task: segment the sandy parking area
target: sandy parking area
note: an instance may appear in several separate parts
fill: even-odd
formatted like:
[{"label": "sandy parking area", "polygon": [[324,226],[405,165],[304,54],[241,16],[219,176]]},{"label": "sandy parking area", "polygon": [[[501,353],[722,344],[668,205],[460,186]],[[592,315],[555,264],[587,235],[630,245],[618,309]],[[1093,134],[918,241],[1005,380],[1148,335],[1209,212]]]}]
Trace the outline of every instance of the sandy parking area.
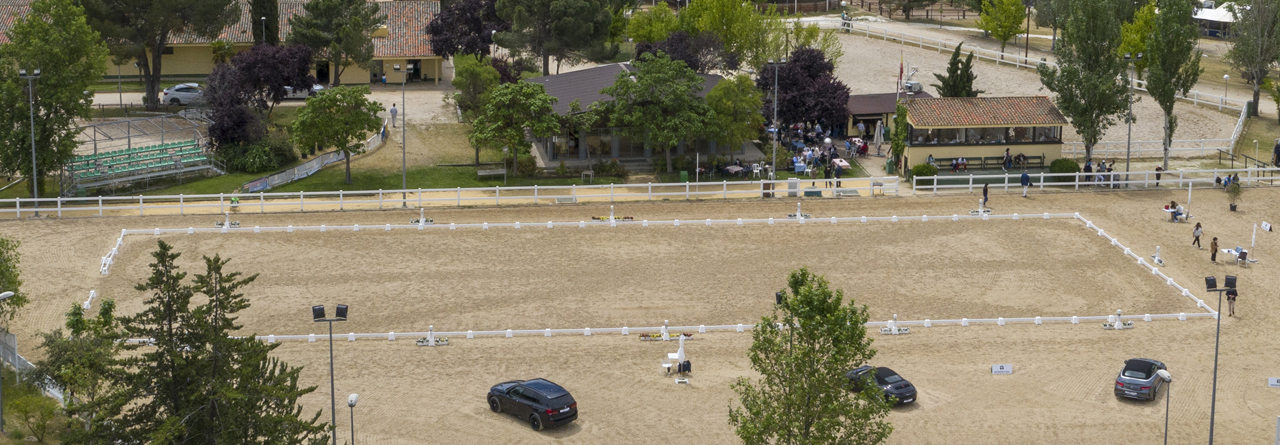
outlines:
[{"label": "sandy parking area", "polygon": [[[751,322],[769,310],[770,295],[791,268],[809,264],[870,309],[873,317],[1015,316],[1194,311],[1192,303],[1151,278],[1076,222],[1027,220],[980,223],[930,222],[791,226],[504,230],[408,233],[320,233],[171,237],[192,265],[198,255],[223,253],[235,268],[264,274],[249,290],[254,305],[241,320],[258,333],[324,333],[323,327],[307,321],[306,305],[351,303],[353,320],[335,327],[340,332],[406,332],[434,325],[438,330],[655,325],[665,319],[696,324]],[[744,357],[750,336],[736,333],[701,333],[687,346],[696,366],[692,387],[675,386],[659,372],[658,359],[675,347],[616,336],[456,340],[454,345],[428,351],[406,339],[338,342],[338,393],[363,393],[356,434],[385,443],[421,443],[423,436],[457,443],[566,441],[577,443],[627,443],[637,436],[711,443],[734,442],[725,414],[733,397],[728,383],[751,373]],[[1065,324],[918,328],[909,337],[877,337],[878,363],[896,368],[922,387],[918,405],[894,410],[894,443],[951,443],[1104,442],[1121,433],[1156,440],[1162,430],[1163,404],[1117,401],[1109,390],[1121,360],[1142,355],[1166,361],[1175,373],[1171,432],[1179,444],[1205,439],[1213,353],[1212,320],[1143,322],[1130,332],[1107,332],[1092,324]],[[1144,255],[1164,245],[1165,273],[1210,301],[1198,284],[1204,275],[1239,274],[1241,287],[1240,317],[1224,319],[1217,424],[1220,441],[1255,444],[1271,439],[1280,400],[1266,385],[1277,343],[1271,331],[1278,314],[1271,308],[1280,279],[1270,266],[1275,235],[1261,232],[1254,252],[1263,262],[1250,268],[1208,263],[1208,253],[1188,246],[1190,225],[1165,223],[1159,203],[1186,199],[1181,191],[1041,195],[1030,199],[995,193],[992,204],[1000,213],[1080,212]],[[34,333],[60,327],[62,313],[94,289],[136,311],[143,297],[128,286],[144,278],[148,237],[131,237],[113,274],[100,278],[95,266],[121,228],[206,226],[210,216],[159,216],[0,221],[0,234],[21,240],[25,285],[34,301],[12,325],[24,355],[36,356]],[[567,428],[536,435],[514,419],[488,414],[481,398],[486,387],[503,379],[543,376],[567,385],[583,403],[582,422]],[[1190,208],[1223,246],[1248,245],[1253,222],[1280,221],[1279,189],[1250,189],[1238,213],[1227,213],[1225,199],[1218,191],[1197,191]],[[944,215],[968,211],[973,196],[807,201],[804,210],[818,216]],[[651,220],[781,216],[794,210],[794,200],[625,204],[618,212]],[[437,222],[574,221],[608,213],[603,205],[446,209],[430,212]],[[241,215],[244,225],[378,223],[407,221],[416,211]],[[327,348],[321,343],[285,343],[278,355],[306,368],[304,381],[324,387]],[[992,377],[990,364],[1015,364],[1014,376]],[[327,389],[306,399],[310,410],[326,407]]]}]

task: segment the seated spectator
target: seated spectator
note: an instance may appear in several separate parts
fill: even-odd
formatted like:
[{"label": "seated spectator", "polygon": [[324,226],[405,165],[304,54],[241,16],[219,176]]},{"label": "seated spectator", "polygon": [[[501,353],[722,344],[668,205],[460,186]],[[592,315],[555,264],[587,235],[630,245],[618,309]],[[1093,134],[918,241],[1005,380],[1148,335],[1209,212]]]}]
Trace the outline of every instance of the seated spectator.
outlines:
[{"label": "seated spectator", "polygon": [[932,165],[936,168],[936,165],[934,157],[932,154],[929,154],[927,158],[926,163]]},{"label": "seated spectator", "polygon": [[959,165],[958,158],[952,158],[950,165],[951,168],[951,172],[957,172],[959,168]]},{"label": "seated spectator", "polygon": [[967,159],[962,157],[960,158],[959,159],[959,164],[963,171],[967,172]]}]

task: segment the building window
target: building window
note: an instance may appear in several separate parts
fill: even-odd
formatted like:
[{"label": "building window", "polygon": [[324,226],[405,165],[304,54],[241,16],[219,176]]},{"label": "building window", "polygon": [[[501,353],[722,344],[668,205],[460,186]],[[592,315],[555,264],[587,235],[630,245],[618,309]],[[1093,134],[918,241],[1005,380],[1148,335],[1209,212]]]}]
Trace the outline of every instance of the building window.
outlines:
[{"label": "building window", "polygon": [[169,46],[166,46],[162,51],[162,55],[170,55],[174,54],[174,48]]},{"label": "building window", "polygon": [[967,130],[967,144],[992,144],[1005,143],[1007,136],[1007,132],[1008,128],[1003,127],[997,128],[972,128]]},{"label": "building window", "polygon": [[1020,142],[1032,142],[1033,127],[1013,127],[1011,130],[1011,135],[1009,142],[1013,143]]},{"label": "building window", "polygon": [[1061,140],[1060,135],[1061,127],[1054,126],[1054,127],[1034,127],[1035,141],[1040,142],[1060,142]]}]

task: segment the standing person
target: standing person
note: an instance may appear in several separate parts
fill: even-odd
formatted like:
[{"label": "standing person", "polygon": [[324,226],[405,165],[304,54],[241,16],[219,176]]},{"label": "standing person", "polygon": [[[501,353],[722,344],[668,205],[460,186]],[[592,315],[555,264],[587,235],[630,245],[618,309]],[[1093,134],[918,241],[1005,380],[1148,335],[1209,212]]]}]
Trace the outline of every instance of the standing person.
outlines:
[{"label": "standing person", "polygon": [[1006,148],[1003,156],[1002,165],[1002,171],[1007,172],[1008,168],[1010,168],[1012,164],[1012,157],[1010,153],[1010,149]]},{"label": "standing person", "polygon": [[1276,167],[1280,167],[1280,139],[1277,139],[1276,146],[1275,144],[1273,158],[1273,163]]},{"label": "standing person", "polygon": [[1159,187],[1160,181],[1161,179],[1161,175],[1164,170],[1162,166],[1158,166],[1155,168],[1156,174],[1156,186]]},{"label": "standing person", "polygon": [[840,179],[843,174],[843,167],[837,164],[835,170],[836,188],[841,187],[841,183]]},{"label": "standing person", "polygon": [[389,111],[393,125],[393,129],[394,128],[396,127],[396,123],[398,111],[394,102],[393,104]]},{"label": "standing person", "polygon": [[983,188],[983,192],[982,208],[986,208],[989,201],[989,184],[984,184]]},{"label": "standing person", "polygon": [[826,179],[825,186],[828,188],[832,188],[832,181],[831,181],[834,172],[832,166],[835,164],[829,164],[823,167],[823,171],[824,179]]},{"label": "standing person", "polygon": [[1216,256],[1218,252],[1218,241],[1216,237],[1214,237],[1211,242],[1211,262],[1216,263]]},{"label": "standing person", "polygon": [[1024,171],[1021,175],[1020,182],[1023,188],[1023,192],[1022,197],[1026,198],[1028,190],[1031,184],[1031,180],[1029,175],[1026,169],[1024,167]]},{"label": "standing person", "polygon": [[1234,309],[1238,293],[1237,289],[1233,288],[1226,291],[1226,296],[1228,301],[1229,311],[1229,316],[1234,316]]},{"label": "standing person", "polygon": [[1202,228],[1201,223],[1198,222],[1195,226],[1193,230],[1193,237],[1194,237],[1192,245],[1195,245],[1197,248],[1202,250],[1202,247],[1200,243],[1200,238],[1202,235]]},{"label": "standing person", "polygon": [[[859,137],[866,138],[866,126],[860,119],[857,124],[857,128],[859,133]],[[1277,141],[1277,153],[1280,153],[1280,138]]]},{"label": "standing person", "polygon": [[1092,180],[1093,167],[1092,162],[1087,162],[1083,168],[1084,178],[1084,182],[1091,182]]}]

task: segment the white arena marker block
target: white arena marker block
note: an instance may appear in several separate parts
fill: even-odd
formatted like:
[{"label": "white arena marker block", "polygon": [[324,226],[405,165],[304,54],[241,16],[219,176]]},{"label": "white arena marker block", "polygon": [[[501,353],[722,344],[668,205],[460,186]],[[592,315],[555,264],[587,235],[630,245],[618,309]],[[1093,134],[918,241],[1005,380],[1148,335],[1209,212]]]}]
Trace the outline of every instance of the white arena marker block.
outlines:
[{"label": "white arena marker block", "polygon": [[804,218],[798,218],[797,221],[800,224],[804,224],[806,223],[806,219]]},{"label": "white arena marker block", "polygon": [[674,226],[678,227],[680,225],[680,221],[677,219],[675,219],[674,222]]},{"label": "white arena marker block", "polygon": [[1131,249],[1126,247],[1125,249],[1124,247],[1124,254],[1126,255],[1130,255],[1131,253]]},{"label": "white arena marker block", "polygon": [[1004,326],[1005,324],[1004,318],[1003,317],[999,317],[997,321],[997,324],[1000,326]]},{"label": "white arena marker block", "polygon": [[355,341],[356,339],[355,334],[353,333],[349,333],[348,337],[348,341],[351,342]]},{"label": "white arena marker block", "polygon": [[390,224],[386,224],[385,227],[385,231],[389,231],[391,230],[391,226]]},{"label": "white arena marker block", "polygon": [[929,216],[925,215],[921,217],[922,222],[928,222],[928,217]]},{"label": "white arena marker block", "polygon": [[1041,317],[1040,316],[1036,316],[1034,320],[1035,325],[1042,325],[1043,322]]},{"label": "white arena marker block", "polygon": [[514,228],[516,229],[520,229],[520,222],[515,222],[514,224]]},{"label": "white arena marker block", "polygon": [[315,334],[310,334],[308,338],[308,342],[310,343],[314,343],[316,341],[315,336]]},{"label": "white arena marker block", "polygon": [[450,223],[449,228],[449,230],[456,230],[456,224],[454,223]]},{"label": "white arena marker block", "polygon": [[1079,324],[1079,321],[1078,316],[1072,316],[1071,320],[1072,324]]},{"label": "white arena marker block", "polygon": [[835,217],[831,217],[830,220],[832,224],[836,224],[837,222],[837,218]]},{"label": "white arena marker block", "polygon": [[707,226],[711,226],[712,224],[711,219],[706,219],[706,224]]},{"label": "white arena marker block", "polygon": [[513,332],[511,329],[507,329],[509,330],[506,330],[506,334],[505,337],[508,338],[512,338],[513,336]]},{"label": "white arena marker block", "polygon": [[260,233],[260,228],[259,226],[255,226],[254,229],[254,233]]},{"label": "white arena marker block", "polygon": [[544,337],[551,337],[551,331],[548,327],[544,332]]},{"label": "white arena marker block", "polygon": [[642,227],[648,227],[649,225],[648,221],[646,220],[642,220]]},{"label": "white arena marker block", "polygon": [[705,333],[706,331],[705,325],[699,325],[698,333]]},{"label": "white arena marker block", "polygon": [[1050,219],[1050,217],[1048,213],[1046,213],[1048,212],[1044,213],[1043,218],[1046,220]]},{"label": "white arena marker block", "polygon": [[932,323],[930,319],[925,319],[924,322],[924,327],[928,328],[932,327]]},{"label": "white arena marker block", "polygon": [[987,213],[983,213],[981,218],[984,222],[985,221],[989,220],[989,214]]},{"label": "white arena marker block", "polygon": [[1100,229],[1098,229],[1098,236],[1105,236],[1105,234],[1104,230]]},{"label": "white arena marker block", "polygon": [[483,222],[482,225],[482,229],[486,230],[490,227],[489,226],[487,222]]},{"label": "white arena marker block", "polygon": [[737,221],[737,225],[741,226],[744,225],[743,222],[744,221],[740,218],[738,218]]},{"label": "white arena marker block", "polygon": [[326,232],[327,229],[325,225],[321,225],[320,227],[320,231],[322,232]]},{"label": "white arena marker block", "polygon": [[614,219],[610,219],[610,227],[616,227],[617,225],[616,220]]},{"label": "white arena marker block", "polygon": [[472,339],[474,338],[474,334],[472,330],[468,330],[466,336],[467,339]]},{"label": "white arena marker block", "polygon": [[1191,294],[1189,290],[1187,289],[1183,289],[1182,295],[1187,297],[1191,297]]},{"label": "white arena marker block", "polygon": [[738,324],[736,330],[738,332],[743,332],[744,330],[744,328],[742,324]]},{"label": "white arena marker block", "polygon": [[292,233],[293,231],[293,227],[294,226],[290,225],[288,226],[287,227],[287,233]]},{"label": "white arena marker block", "polygon": [[268,335],[267,338],[267,343],[270,344],[274,343],[275,341],[275,336],[273,335]]},{"label": "white arena marker block", "polygon": [[194,232],[194,228],[189,226],[187,234],[193,234]]},{"label": "white arena marker block", "polygon": [[1171,286],[1175,284],[1173,279],[1172,278],[1168,278],[1167,280],[1167,284]]},{"label": "white arena marker block", "polygon": [[627,336],[625,335],[629,335],[629,328],[624,326],[622,329],[622,335]]},{"label": "white arena marker block", "polygon": [[390,332],[388,335],[388,339],[389,341],[393,341],[396,339],[395,334],[394,332]]},{"label": "white arena marker block", "polygon": [[353,228],[353,231],[358,232],[360,229],[359,225],[357,224],[355,224]]},{"label": "white arena marker block", "polygon": [[583,221],[579,221],[579,228],[585,228],[585,222]]},{"label": "white arena marker block", "polygon": [[768,220],[768,224],[770,225],[774,225],[774,220],[773,218],[769,218]]},{"label": "white arena marker block", "polygon": [[967,327],[969,326],[969,322],[967,318],[962,318],[961,322],[961,326]]},{"label": "white arena marker block", "polygon": [[553,228],[553,223],[552,221],[548,221],[546,226],[548,229]]},{"label": "white arena marker block", "polygon": [[860,222],[865,223],[867,222],[867,218],[864,216],[863,215],[860,219]]},{"label": "white arena marker block", "polygon": [[1151,315],[1149,314],[1145,314],[1143,320],[1143,321],[1148,322],[1152,321]]},{"label": "white arena marker block", "polygon": [[585,328],[584,332],[584,336],[591,336],[591,332],[590,328]]},{"label": "white arena marker block", "polygon": [[160,230],[159,228],[155,228],[154,230],[154,234],[155,236],[159,236],[160,234]]},{"label": "white arena marker block", "polygon": [[1019,215],[1016,213],[1014,213],[1012,217],[1013,220],[1019,220]]},{"label": "white arena marker block", "polygon": [[420,230],[424,230],[424,224],[420,223],[417,226],[417,230],[422,231]]},{"label": "white arena marker block", "polygon": [[953,214],[952,221],[958,221],[958,216],[957,214]]},{"label": "white arena marker block", "polygon": [[1186,321],[1186,314],[1184,313],[1179,313],[1179,315],[1178,319],[1181,321]]},{"label": "white arena marker block", "polygon": [[898,217],[895,215],[891,217],[891,222],[898,222]]}]

